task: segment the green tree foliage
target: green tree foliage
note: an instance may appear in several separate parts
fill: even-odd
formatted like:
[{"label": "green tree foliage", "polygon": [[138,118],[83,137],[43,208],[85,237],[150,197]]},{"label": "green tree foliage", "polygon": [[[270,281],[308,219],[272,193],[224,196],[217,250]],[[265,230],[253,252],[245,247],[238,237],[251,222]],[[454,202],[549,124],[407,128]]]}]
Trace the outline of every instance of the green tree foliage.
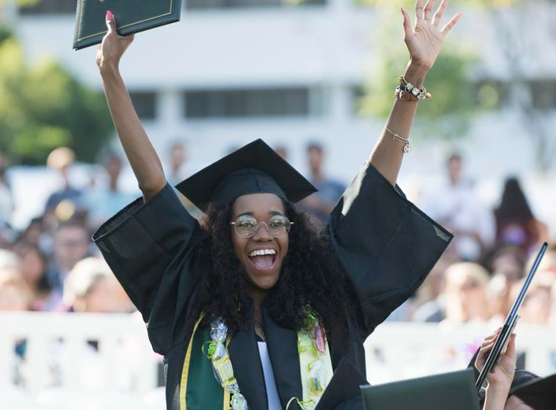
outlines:
[{"label": "green tree foliage", "polygon": [[0,33],[0,58],[0,149],[8,153],[15,163],[44,164],[46,156],[53,148],[64,145],[72,148],[81,161],[90,162],[95,160],[97,154],[108,137],[112,128],[105,102],[101,95],[86,88],[54,61],[45,61],[32,67],[25,61],[21,47],[15,37]]}]

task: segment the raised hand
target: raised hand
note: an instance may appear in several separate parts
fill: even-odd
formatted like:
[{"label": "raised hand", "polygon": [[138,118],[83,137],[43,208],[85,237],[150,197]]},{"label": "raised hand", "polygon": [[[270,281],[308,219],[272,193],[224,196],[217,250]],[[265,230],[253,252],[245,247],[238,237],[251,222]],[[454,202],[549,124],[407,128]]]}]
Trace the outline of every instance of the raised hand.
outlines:
[{"label": "raised hand", "polygon": [[442,0],[440,6],[434,15],[431,14],[436,0],[428,0],[425,6],[423,6],[424,0],[416,0],[415,12],[416,18],[416,23],[413,29],[409,13],[402,7],[403,23],[405,36],[404,39],[408,49],[412,63],[428,68],[432,67],[437,57],[440,52],[446,35],[456,24],[462,15],[462,13],[458,13],[445,25],[439,30],[439,25],[449,0]]},{"label": "raised hand", "polygon": [[109,10],[106,15],[106,22],[108,31],[97,51],[96,61],[101,73],[117,70],[122,56],[134,39],[134,35],[124,36],[119,36],[117,32],[117,24],[114,15]]}]

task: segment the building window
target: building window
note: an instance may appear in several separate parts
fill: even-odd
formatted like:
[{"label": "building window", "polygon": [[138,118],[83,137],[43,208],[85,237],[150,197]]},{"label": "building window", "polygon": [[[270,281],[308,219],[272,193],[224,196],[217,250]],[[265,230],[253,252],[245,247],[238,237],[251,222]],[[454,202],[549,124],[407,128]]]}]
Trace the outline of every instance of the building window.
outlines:
[{"label": "building window", "polygon": [[185,7],[190,10],[211,9],[251,8],[268,7],[279,7],[296,5],[297,6],[304,6],[325,5],[327,0],[186,0]]},{"label": "building window", "polygon": [[191,119],[219,118],[284,117],[305,117],[310,115],[310,93],[308,88],[283,88],[279,89],[247,89],[225,90],[200,90],[185,92],[184,99],[185,117]]},{"label": "building window", "polygon": [[23,15],[45,15],[68,14],[76,14],[77,6],[77,0],[42,0],[31,6],[20,6],[20,13]]},{"label": "building window", "polygon": [[141,92],[130,92],[130,96],[132,100],[135,109],[140,119],[145,120],[156,120],[156,92]]},{"label": "building window", "polygon": [[545,110],[556,109],[556,80],[546,80],[544,81],[538,80],[530,82],[531,95],[534,108],[541,110]]}]

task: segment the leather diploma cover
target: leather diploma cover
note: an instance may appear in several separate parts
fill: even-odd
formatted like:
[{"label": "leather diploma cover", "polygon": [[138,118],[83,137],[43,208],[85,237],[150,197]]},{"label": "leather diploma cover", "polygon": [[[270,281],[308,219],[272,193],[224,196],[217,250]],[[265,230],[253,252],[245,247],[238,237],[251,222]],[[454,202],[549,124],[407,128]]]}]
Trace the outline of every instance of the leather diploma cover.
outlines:
[{"label": "leather diploma cover", "polygon": [[78,0],[77,9],[75,35],[73,48],[77,50],[100,43],[107,31],[106,24],[106,13],[109,9],[115,16],[118,27],[118,33],[123,36],[179,21],[181,13],[181,0]]}]

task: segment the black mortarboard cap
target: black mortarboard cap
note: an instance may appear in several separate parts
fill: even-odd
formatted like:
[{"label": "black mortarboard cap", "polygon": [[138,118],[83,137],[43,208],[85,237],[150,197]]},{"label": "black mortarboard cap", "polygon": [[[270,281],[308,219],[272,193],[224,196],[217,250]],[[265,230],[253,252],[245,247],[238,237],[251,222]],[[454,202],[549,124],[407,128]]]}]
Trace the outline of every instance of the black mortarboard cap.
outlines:
[{"label": "black mortarboard cap", "polygon": [[297,202],[317,191],[311,183],[261,139],[257,139],[206,167],[177,185],[177,189],[200,209],[205,209],[210,202],[227,202],[243,195],[258,193],[271,193],[291,202]]},{"label": "black mortarboard cap", "polygon": [[518,397],[530,406],[536,410],[556,410],[556,374],[552,375],[544,378],[538,378],[527,382],[516,386],[516,383],[513,383],[509,395],[514,395]]}]

